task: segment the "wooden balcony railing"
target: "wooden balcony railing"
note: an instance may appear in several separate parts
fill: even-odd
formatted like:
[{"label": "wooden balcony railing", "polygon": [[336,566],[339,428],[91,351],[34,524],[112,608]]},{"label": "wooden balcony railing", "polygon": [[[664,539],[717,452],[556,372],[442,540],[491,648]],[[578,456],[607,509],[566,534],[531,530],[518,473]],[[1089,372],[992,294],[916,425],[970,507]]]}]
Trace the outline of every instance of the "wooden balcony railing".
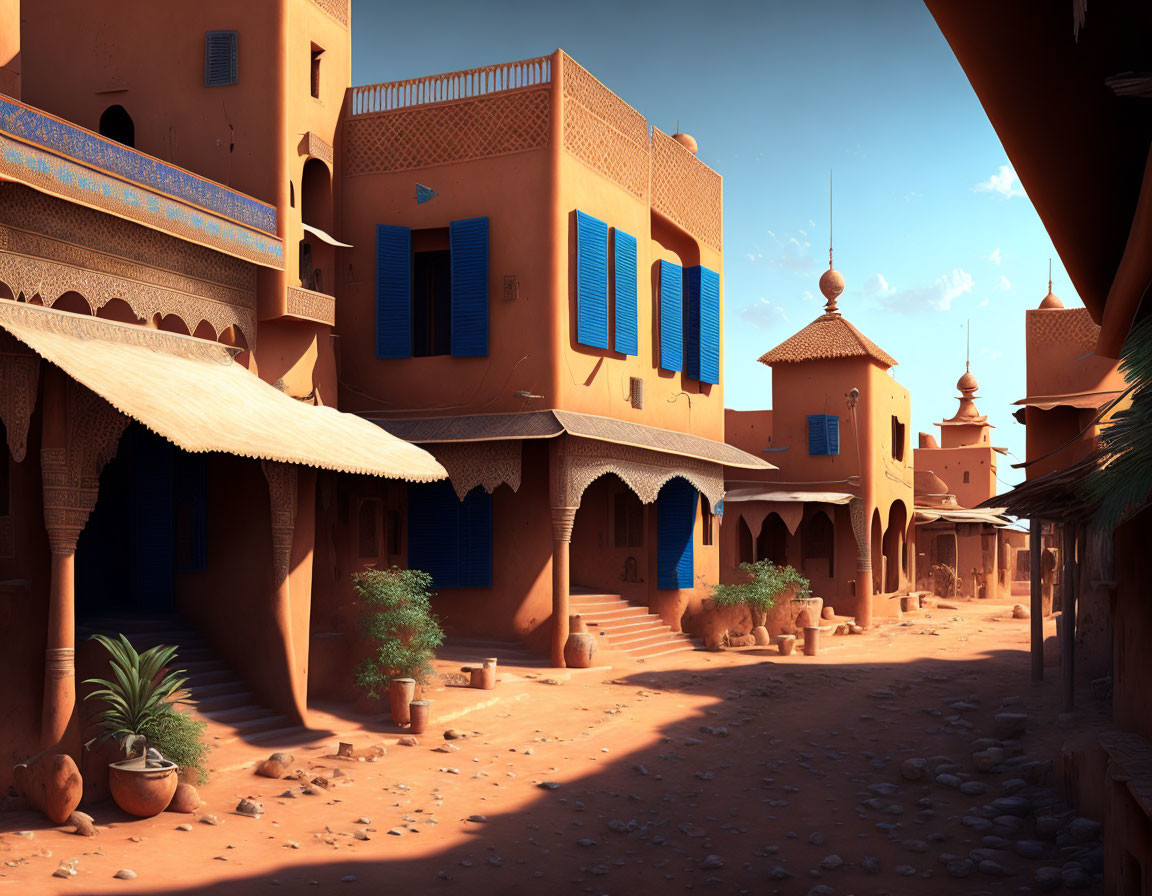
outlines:
[{"label": "wooden balcony railing", "polygon": [[351,88],[351,116],[373,114],[413,106],[471,98],[526,87],[550,83],[552,58],[545,56],[526,60],[413,79]]}]

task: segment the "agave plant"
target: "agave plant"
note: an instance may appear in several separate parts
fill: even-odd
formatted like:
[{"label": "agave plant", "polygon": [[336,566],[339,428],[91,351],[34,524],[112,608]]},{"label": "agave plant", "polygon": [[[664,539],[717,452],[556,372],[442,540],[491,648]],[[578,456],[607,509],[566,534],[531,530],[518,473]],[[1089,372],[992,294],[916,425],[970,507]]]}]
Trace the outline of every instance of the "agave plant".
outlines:
[{"label": "agave plant", "polygon": [[173,711],[173,705],[184,701],[176,695],[187,679],[178,677],[184,674],[183,670],[168,673],[160,680],[159,675],[175,656],[176,647],[160,645],[138,653],[122,633],[117,641],[103,635],[93,636],[108,650],[115,681],[103,679],[88,679],[83,683],[97,685],[97,689],[88,694],[85,699],[100,698],[108,705],[96,718],[105,731],[87,744],[114,738],[120,740],[128,757],[140,746],[142,756],[147,740],[143,731],[154,726],[165,714]]}]

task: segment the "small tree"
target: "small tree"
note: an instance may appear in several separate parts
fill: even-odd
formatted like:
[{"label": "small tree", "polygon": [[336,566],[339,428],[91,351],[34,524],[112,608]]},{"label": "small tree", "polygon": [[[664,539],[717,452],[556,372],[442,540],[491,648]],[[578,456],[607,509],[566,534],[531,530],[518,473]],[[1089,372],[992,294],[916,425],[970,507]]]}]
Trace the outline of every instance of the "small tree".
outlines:
[{"label": "small tree", "polygon": [[718,607],[744,606],[750,610],[754,627],[766,624],[767,613],[775,606],[777,598],[792,586],[801,594],[808,593],[810,582],[789,565],[779,566],[766,558],[752,563],[742,563],[739,568],[748,575],[748,582],[736,584],[721,584],[713,587],[712,599]]},{"label": "small tree", "polygon": [[366,690],[372,698],[378,698],[393,678],[412,678],[419,682],[425,681],[433,671],[430,662],[443,642],[443,635],[438,619],[431,611],[431,575],[419,570],[404,570],[394,566],[388,570],[368,569],[353,576],[353,583],[365,610],[360,626],[364,635],[374,645],[372,654],[356,667],[356,684]]}]

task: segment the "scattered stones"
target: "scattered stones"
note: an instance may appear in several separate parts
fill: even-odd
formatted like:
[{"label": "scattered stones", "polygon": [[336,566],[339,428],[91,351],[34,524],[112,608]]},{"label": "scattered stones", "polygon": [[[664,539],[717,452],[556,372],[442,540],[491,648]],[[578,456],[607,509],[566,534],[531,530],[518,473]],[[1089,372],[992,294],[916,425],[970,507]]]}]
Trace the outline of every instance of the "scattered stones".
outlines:
[{"label": "scattered stones", "polygon": [[725,863],[721,857],[713,854],[706,857],[700,864],[700,868],[704,870],[711,870],[723,868]]},{"label": "scattered stones", "polygon": [[356,819],[356,824],[371,825],[371,818],[366,816],[361,816]]},{"label": "scattered stones", "polygon": [[1063,886],[1063,877],[1061,869],[1056,867],[1046,866],[1037,869],[1034,876],[1034,882],[1039,890],[1047,892],[1059,889]]},{"label": "scattered stones", "polygon": [[1067,834],[1074,843],[1085,843],[1099,839],[1101,832],[1101,824],[1091,819],[1085,818],[1075,818],[1067,827]]},{"label": "scattered stones", "polygon": [[820,861],[820,868],[826,870],[839,870],[844,864],[843,858],[836,854],[831,854]]},{"label": "scattered stones", "polygon": [[959,777],[951,774],[938,774],[935,779],[938,784],[954,789],[958,789],[963,782]]},{"label": "scattered stones", "polygon": [[401,746],[419,746],[419,740],[416,736],[410,735],[404,735],[399,738],[397,743]]},{"label": "scattered stones", "polygon": [[267,759],[260,763],[256,770],[256,775],[272,778],[280,778],[286,775],[294,760],[293,754],[289,752],[275,752]]},{"label": "scattered stones", "polygon": [[558,789],[560,785],[556,782],[550,781],[544,781],[537,784],[538,788],[546,790],[554,790]]},{"label": "scattered stones", "polygon": [[[223,823],[217,816],[210,814],[205,814],[198,817],[198,821],[203,824],[217,826]],[[188,830],[192,829],[189,825]]]},{"label": "scattered stones", "polygon": [[133,880],[137,879],[137,874],[133,870],[127,869],[120,869],[112,876],[116,879],[127,880]]},{"label": "scattered stones", "polygon": [[[1032,807],[1031,802],[1025,797],[1015,795],[996,798],[991,805],[998,810],[1000,814],[1014,816],[1022,818],[1028,815]],[[1099,830],[1099,824],[1095,822],[1097,834]]]},{"label": "scattered stones", "polygon": [[177,826],[175,830],[184,831],[189,831],[193,830],[193,825],[185,823]]},{"label": "scattered stones", "polygon": [[963,879],[969,877],[975,869],[976,865],[970,859],[964,858],[960,858],[947,862],[945,866],[946,873],[951,877],[959,879]]},{"label": "scattered stones", "polygon": [[234,811],[238,814],[253,817],[259,817],[264,814],[264,808],[262,802],[249,798],[242,798],[239,802]]},{"label": "scattered stones", "polygon": [[860,863],[860,867],[866,872],[870,874],[878,874],[881,870],[881,865],[879,859],[874,856],[865,856]]},{"label": "scattered stones", "polygon": [[1008,712],[1001,712],[994,716],[995,727],[998,736],[1004,738],[1015,738],[1025,733],[1029,718],[1026,713]]},{"label": "scattered stones", "polygon": [[960,792],[966,795],[980,795],[988,791],[988,787],[985,783],[978,781],[966,781],[961,783],[959,788]]},{"label": "scattered stones", "polygon": [[1012,609],[1012,616],[1016,619],[1027,619],[1030,615],[1028,608],[1027,608],[1021,604],[1015,604]]},{"label": "scattered stones", "polygon": [[1004,761],[1005,755],[1004,750],[999,747],[989,747],[988,749],[982,750],[973,754],[972,758],[977,770],[983,773],[988,773]]},{"label": "scattered stones", "polygon": [[925,777],[927,764],[925,759],[921,758],[911,758],[903,761],[900,768],[901,775],[905,780],[914,781],[920,780]]},{"label": "scattered stones", "polygon": [[775,866],[768,872],[768,877],[773,880],[781,881],[794,877],[793,873],[781,866]]},{"label": "scattered stones", "polygon": [[434,752],[447,753],[458,752],[459,748],[454,744],[446,742],[434,748]]},{"label": "scattered stones", "polygon": [[825,840],[824,833],[817,831],[810,834],[808,838],[808,843],[811,845],[818,846],[823,844]]},{"label": "scattered stones", "polygon": [[194,786],[181,782],[177,787],[174,796],[167,809],[172,812],[190,814],[194,812],[204,804]]},{"label": "scattered stones", "polygon": [[58,867],[53,873],[53,877],[68,879],[75,877],[77,874],[77,869],[78,859],[74,858],[70,858],[62,861]]},{"label": "scattered stones", "polygon": [[1023,858],[1032,860],[1042,858],[1047,850],[1043,842],[1032,840],[1022,840],[1015,843],[1013,848],[1016,853]]},{"label": "scattered stones", "polygon": [[466,821],[477,823],[483,823],[487,822],[487,816],[480,814],[475,814],[468,817]]},{"label": "scattered stones", "polygon": [[451,728],[444,731],[443,736],[445,740],[453,740],[468,738],[468,733],[453,728]]}]

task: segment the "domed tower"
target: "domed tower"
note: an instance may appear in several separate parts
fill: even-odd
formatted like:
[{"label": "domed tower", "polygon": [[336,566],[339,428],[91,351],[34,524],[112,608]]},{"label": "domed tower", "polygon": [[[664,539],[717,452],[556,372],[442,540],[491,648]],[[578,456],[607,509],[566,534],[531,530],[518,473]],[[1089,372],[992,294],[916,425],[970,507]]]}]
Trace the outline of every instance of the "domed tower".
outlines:
[{"label": "domed tower", "polygon": [[955,385],[961,394],[958,398],[959,406],[954,416],[935,425],[941,426],[941,447],[948,448],[990,444],[990,431],[992,427],[987,421],[987,416],[980,414],[975,403],[978,382],[966,363],[966,369]]}]

